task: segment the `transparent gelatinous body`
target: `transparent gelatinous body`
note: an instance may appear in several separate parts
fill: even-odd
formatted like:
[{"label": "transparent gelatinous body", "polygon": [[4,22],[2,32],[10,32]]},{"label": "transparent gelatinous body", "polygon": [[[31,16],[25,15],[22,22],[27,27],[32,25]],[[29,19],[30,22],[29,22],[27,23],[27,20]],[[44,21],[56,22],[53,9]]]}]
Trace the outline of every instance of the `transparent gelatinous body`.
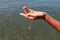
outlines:
[{"label": "transparent gelatinous body", "polygon": [[27,24],[27,29],[30,30],[31,30],[33,20],[29,20]]}]

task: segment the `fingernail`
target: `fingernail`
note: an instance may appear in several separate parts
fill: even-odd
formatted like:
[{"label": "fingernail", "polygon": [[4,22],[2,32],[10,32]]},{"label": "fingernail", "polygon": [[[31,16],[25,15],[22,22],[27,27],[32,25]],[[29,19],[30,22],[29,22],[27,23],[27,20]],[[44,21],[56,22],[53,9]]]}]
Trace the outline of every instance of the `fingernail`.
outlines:
[{"label": "fingernail", "polygon": [[24,6],[23,9],[27,7],[25,6]]},{"label": "fingernail", "polygon": [[20,15],[23,15],[23,13],[20,13]]}]

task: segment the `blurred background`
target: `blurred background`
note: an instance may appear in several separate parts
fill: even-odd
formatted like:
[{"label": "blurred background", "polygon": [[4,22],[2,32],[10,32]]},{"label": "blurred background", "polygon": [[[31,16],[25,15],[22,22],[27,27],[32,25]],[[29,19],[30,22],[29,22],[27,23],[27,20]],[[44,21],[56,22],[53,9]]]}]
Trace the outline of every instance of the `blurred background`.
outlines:
[{"label": "blurred background", "polygon": [[60,0],[0,0],[0,40],[60,40],[60,33],[58,32],[53,28],[51,27],[53,26],[51,26],[43,20],[37,20],[33,22],[32,21],[32,26],[31,30],[29,30],[27,29],[27,25],[29,21],[29,20],[19,15],[19,13],[23,13],[22,7],[25,6],[26,6],[31,9],[39,11],[43,11],[48,12],[49,16],[50,14],[51,16],[59,21],[60,21]]}]

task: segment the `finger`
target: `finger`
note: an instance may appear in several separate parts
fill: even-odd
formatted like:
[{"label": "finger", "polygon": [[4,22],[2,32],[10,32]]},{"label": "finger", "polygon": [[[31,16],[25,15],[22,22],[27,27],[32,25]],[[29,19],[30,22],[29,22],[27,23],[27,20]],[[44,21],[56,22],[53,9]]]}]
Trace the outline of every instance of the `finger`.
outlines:
[{"label": "finger", "polygon": [[34,20],[34,17],[28,17],[28,19]]},{"label": "finger", "polygon": [[27,15],[23,13],[20,13],[21,16],[27,17]]},{"label": "finger", "polygon": [[29,13],[31,11],[25,6],[24,5],[23,9],[25,13]]}]

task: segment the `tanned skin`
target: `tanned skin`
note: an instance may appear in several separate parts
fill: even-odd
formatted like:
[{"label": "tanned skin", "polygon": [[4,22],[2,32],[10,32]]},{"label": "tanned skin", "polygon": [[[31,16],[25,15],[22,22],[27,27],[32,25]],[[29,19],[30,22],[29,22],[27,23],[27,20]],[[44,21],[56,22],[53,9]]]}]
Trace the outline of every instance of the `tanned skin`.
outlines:
[{"label": "tanned skin", "polygon": [[35,20],[42,19],[52,26],[54,28],[59,32],[60,32],[60,22],[55,19],[49,15],[45,12],[35,11],[30,9],[25,6],[24,5],[23,9],[25,13],[24,15],[24,13],[20,13],[20,15],[32,20]]}]

